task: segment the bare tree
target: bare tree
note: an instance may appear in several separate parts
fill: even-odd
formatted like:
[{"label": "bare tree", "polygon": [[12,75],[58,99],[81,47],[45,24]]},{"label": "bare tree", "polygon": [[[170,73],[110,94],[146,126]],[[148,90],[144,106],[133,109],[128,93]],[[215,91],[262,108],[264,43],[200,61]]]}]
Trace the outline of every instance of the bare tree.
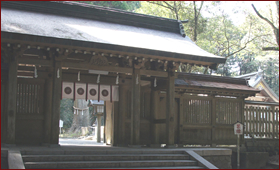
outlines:
[{"label": "bare tree", "polygon": [[[267,22],[272,28],[275,36],[278,47],[263,47],[262,50],[265,51],[279,51],[279,28],[276,27],[273,23],[273,22],[262,16],[258,11],[252,3],[252,6],[254,10],[258,16],[260,18]],[[279,1],[276,1],[276,5],[278,14],[278,19],[279,17]]]}]

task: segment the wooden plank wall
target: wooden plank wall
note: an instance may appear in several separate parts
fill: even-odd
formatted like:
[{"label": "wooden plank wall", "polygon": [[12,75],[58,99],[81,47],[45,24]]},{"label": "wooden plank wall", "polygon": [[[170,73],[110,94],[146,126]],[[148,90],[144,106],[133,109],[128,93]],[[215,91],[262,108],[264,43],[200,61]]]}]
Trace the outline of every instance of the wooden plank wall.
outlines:
[{"label": "wooden plank wall", "polygon": [[45,82],[44,79],[26,79],[18,78],[17,91],[16,124],[16,144],[40,144],[43,142],[44,120],[44,86]]},{"label": "wooden plank wall", "polygon": [[274,109],[274,107],[262,107],[246,106],[244,110],[245,118],[245,127],[244,134],[246,137],[250,137],[254,136],[256,138],[262,138],[279,139],[279,110],[278,108]]},{"label": "wooden plank wall", "polygon": [[9,75],[5,72],[4,74],[4,70],[1,70],[1,143],[5,143],[7,138],[7,107],[7,75]]},{"label": "wooden plank wall", "polygon": [[[236,144],[237,137],[234,133],[233,128],[233,124],[238,121],[242,122],[241,116],[242,99],[215,97],[205,96],[186,95],[180,98],[182,101],[182,107],[180,112],[180,116],[183,120],[179,124],[184,128],[180,128],[179,144],[188,145],[209,145],[213,146],[218,145],[225,145]],[[242,142],[244,141],[242,137]]]},{"label": "wooden plank wall", "polygon": [[[147,145],[151,143],[151,129],[150,112],[151,92],[151,90],[149,86],[141,86],[140,94],[140,144],[143,145]],[[124,140],[119,139],[119,141],[124,143],[119,143],[126,145],[130,144],[130,140],[131,132],[130,134],[131,128],[131,91],[129,88],[124,91],[126,97],[126,101],[125,108],[121,108],[121,111],[123,111],[123,113],[119,113],[120,115],[125,114],[125,119],[124,117],[125,122],[124,133]]]},{"label": "wooden plank wall", "polygon": [[182,125],[183,127],[181,131],[180,129],[180,144],[196,145],[200,144],[202,145],[211,144],[211,112],[212,104],[211,99],[210,97],[188,96],[184,96],[184,97],[180,99],[183,100],[183,108],[181,113],[180,114],[182,119],[183,119]]}]

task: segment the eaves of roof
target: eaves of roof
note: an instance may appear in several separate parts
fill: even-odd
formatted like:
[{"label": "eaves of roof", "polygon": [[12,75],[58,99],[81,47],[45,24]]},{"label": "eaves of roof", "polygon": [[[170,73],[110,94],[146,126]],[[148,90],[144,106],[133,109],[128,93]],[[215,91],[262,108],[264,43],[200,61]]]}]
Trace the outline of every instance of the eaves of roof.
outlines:
[{"label": "eaves of roof", "polygon": [[95,42],[91,42],[78,40],[58,38],[52,37],[41,36],[31,35],[1,31],[1,41],[8,41],[20,43],[37,43],[46,46],[64,46],[64,48],[71,47],[85,48],[92,49],[99,49],[116,51],[120,51],[124,52],[137,54],[144,55],[159,56],[168,58],[172,60],[173,59],[179,59],[190,60],[213,63],[213,65],[210,65],[211,70],[216,68],[216,64],[214,63],[222,63],[224,62],[224,58],[214,58],[192,55],[188,55],[177,53],[148,49],[131,47],[119,45],[110,44]]},{"label": "eaves of roof", "polygon": [[187,79],[199,80],[208,81],[220,82],[227,83],[235,84],[246,85],[247,87],[247,83],[245,79],[241,78],[226,77],[218,76],[209,75],[201,74],[185,73],[179,73],[178,76],[178,78]]},{"label": "eaves of roof", "polygon": [[[6,40],[11,41],[15,40],[23,42],[42,43],[49,45],[60,45],[76,47],[97,48],[107,50],[119,51],[147,55],[151,55],[161,60],[171,60],[175,59],[178,62],[208,66],[212,69],[216,69],[216,66],[221,63],[225,63],[226,58],[214,55],[200,48],[188,37],[183,37],[176,31],[168,30],[172,27],[179,29],[178,21],[164,18],[154,17],[133,13],[123,12],[113,9],[104,9],[100,7],[92,6],[88,7],[80,6],[72,2],[69,4],[53,2],[22,2],[16,1],[6,2],[1,3],[1,41]],[[169,28],[166,30],[152,28],[155,25],[164,28]],[[143,24],[154,25],[148,28],[141,26]],[[101,14],[107,15],[107,13],[111,15],[105,17]],[[132,26],[126,23],[133,22]],[[117,16],[116,20],[110,18]],[[104,21],[104,17],[110,20]],[[85,19],[80,17],[91,17]]]}]

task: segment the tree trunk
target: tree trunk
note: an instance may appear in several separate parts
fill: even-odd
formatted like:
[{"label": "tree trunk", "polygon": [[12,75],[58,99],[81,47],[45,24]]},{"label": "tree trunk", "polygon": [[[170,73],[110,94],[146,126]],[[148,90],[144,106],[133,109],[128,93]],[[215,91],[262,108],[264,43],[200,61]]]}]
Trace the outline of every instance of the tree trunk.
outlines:
[{"label": "tree trunk", "polygon": [[[85,108],[88,108],[87,103],[85,100],[81,99],[78,99],[74,101],[74,107],[79,109],[73,112],[74,115],[72,125],[68,132],[71,133],[81,133],[81,127],[89,127],[90,125],[90,121],[89,110]],[[82,109],[86,109],[84,110],[82,112]]]}]

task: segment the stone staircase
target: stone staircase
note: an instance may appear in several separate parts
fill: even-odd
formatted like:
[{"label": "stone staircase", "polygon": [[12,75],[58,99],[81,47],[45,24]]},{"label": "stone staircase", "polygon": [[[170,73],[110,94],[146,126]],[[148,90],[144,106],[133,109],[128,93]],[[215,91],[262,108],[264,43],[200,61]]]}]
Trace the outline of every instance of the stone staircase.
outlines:
[{"label": "stone staircase", "polygon": [[191,160],[189,155],[185,151],[173,150],[122,150],[98,150],[96,151],[32,151],[27,151],[21,152],[23,161],[26,169],[68,169],[72,168],[79,169],[99,169],[103,168],[110,169],[176,169],[199,169],[205,167],[198,166],[198,162],[194,160]]}]

